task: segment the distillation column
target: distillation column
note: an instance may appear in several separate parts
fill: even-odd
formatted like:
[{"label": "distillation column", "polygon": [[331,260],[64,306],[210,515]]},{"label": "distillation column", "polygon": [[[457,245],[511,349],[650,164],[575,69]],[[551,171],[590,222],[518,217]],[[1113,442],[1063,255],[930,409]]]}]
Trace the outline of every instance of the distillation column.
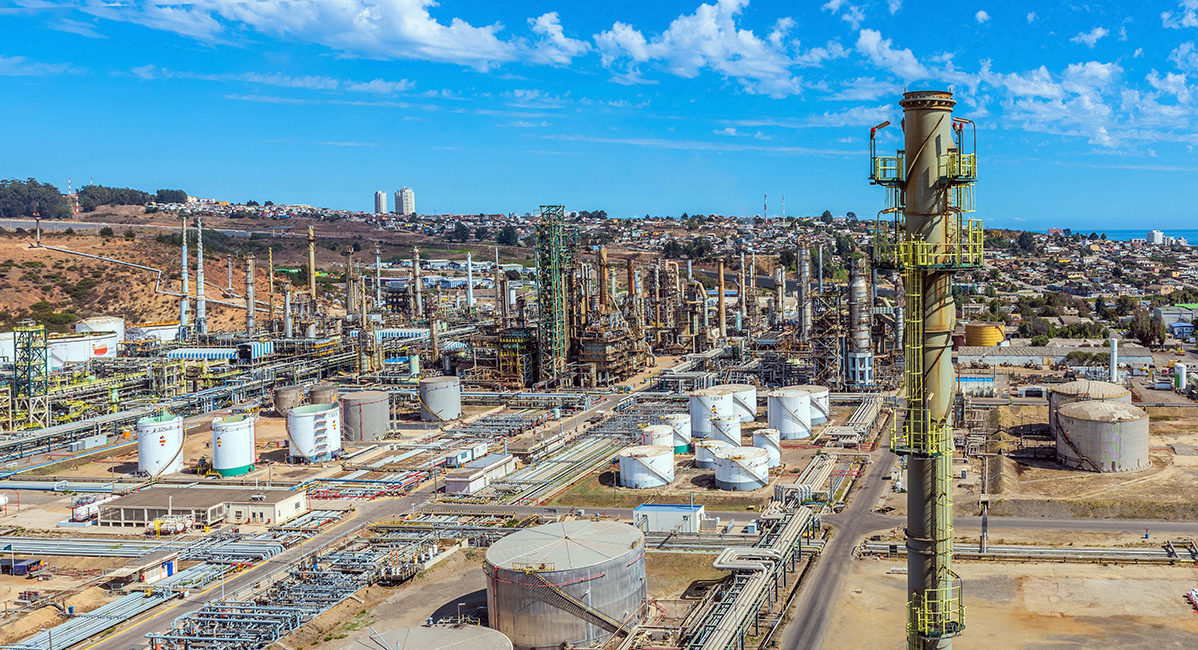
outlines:
[{"label": "distillation column", "polygon": [[806,340],[810,338],[812,327],[811,269],[809,248],[804,243],[799,250],[798,260],[799,290],[798,320],[801,339]]},{"label": "distillation column", "polygon": [[722,258],[718,263],[718,327],[719,337],[721,340],[726,339],[727,335],[726,327],[727,319],[725,291],[725,272]]},{"label": "distillation column", "polygon": [[205,292],[203,243],[202,226],[202,217],[196,216],[197,238],[197,278],[196,301],[196,316],[195,325],[197,334],[207,334],[206,304],[204,290]]},{"label": "distillation column", "polygon": [[873,355],[871,341],[872,309],[873,303],[870,299],[870,291],[865,261],[861,259],[852,264],[849,291],[849,306],[850,328],[849,347],[846,359],[846,384],[861,389],[874,385]]},{"label": "distillation column", "polygon": [[182,260],[181,275],[182,295],[180,305],[180,320],[179,339],[183,339],[187,338],[189,312],[189,267],[187,220],[183,217],[182,224],[182,243],[181,250]]},{"label": "distillation column", "polygon": [[311,301],[312,309],[315,310],[317,297],[316,282],[315,242],[314,230],[312,226],[308,226],[308,270],[309,292]]},{"label": "distillation column", "polygon": [[255,333],[255,309],[256,305],[255,296],[255,258],[252,253],[247,255],[245,259],[246,269],[246,332],[247,336],[253,336]]}]

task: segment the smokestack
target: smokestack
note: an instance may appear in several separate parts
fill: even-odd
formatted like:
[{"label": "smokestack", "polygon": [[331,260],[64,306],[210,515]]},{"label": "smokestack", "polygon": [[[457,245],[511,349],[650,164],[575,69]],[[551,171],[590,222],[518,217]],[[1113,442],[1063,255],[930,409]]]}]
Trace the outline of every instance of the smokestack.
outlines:
[{"label": "smokestack", "polygon": [[[499,255],[498,246],[495,249],[495,259],[493,269],[493,278],[495,297],[494,313],[497,318],[505,317],[503,304],[506,299],[501,284],[501,273],[499,263]],[[506,320],[500,321],[502,327],[506,327]]]},{"label": "smokestack", "polygon": [[274,325],[275,307],[274,299],[275,299],[275,281],[273,262],[273,248],[268,246],[268,269],[269,273],[268,280],[269,303],[268,322],[269,329],[272,333],[277,331]]},{"label": "smokestack", "polygon": [[233,256],[228,254],[227,259],[228,272],[227,287],[229,294],[233,294],[232,276],[233,278]]},{"label": "smokestack", "polygon": [[1118,383],[1118,342],[1116,338],[1112,336],[1109,340],[1110,344],[1109,365],[1109,381],[1112,383]]},{"label": "smokestack", "polygon": [[422,318],[424,314],[422,277],[420,266],[420,257],[418,247],[414,247],[413,252],[414,296],[415,300],[416,314],[418,318]]},{"label": "smokestack", "polygon": [[197,240],[197,279],[196,298],[197,302],[196,309],[196,331],[200,334],[207,334],[207,326],[205,292],[203,243],[202,226],[202,217],[196,216]]},{"label": "smokestack", "polygon": [[776,273],[775,299],[776,305],[776,323],[781,324],[784,320],[784,305],[785,271],[784,267],[779,266]]},{"label": "smokestack", "polygon": [[810,255],[808,247],[804,243],[799,250],[798,268],[799,272],[799,322],[801,334],[804,339],[810,337],[812,325],[811,272]]},{"label": "smokestack", "polygon": [[375,309],[381,312],[383,307],[381,289],[381,251],[378,243],[376,241],[375,251],[376,255],[375,274]]},{"label": "smokestack", "polygon": [[284,336],[287,338],[293,338],[293,333],[292,297],[292,290],[289,284],[285,288],[284,321]]},{"label": "smokestack", "polygon": [[247,336],[253,336],[255,333],[255,313],[256,309],[255,296],[255,259],[252,253],[245,257],[246,269],[246,330]]},{"label": "smokestack", "polygon": [[473,284],[472,261],[472,255],[468,251],[467,258],[467,277],[466,304],[467,308],[472,308],[474,304]]},{"label": "smokestack", "polygon": [[315,310],[317,298],[316,279],[315,238],[313,226],[308,225],[308,271],[309,291],[313,310]]},{"label": "smokestack", "polygon": [[600,246],[598,253],[599,279],[599,304],[601,313],[606,313],[608,304],[608,276],[607,255],[606,246]]},{"label": "smokestack", "polygon": [[721,339],[726,338],[727,334],[726,327],[726,310],[724,262],[721,259],[718,263],[718,318],[719,336]]},{"label": "smokestack", "polygon": [[189,261],[187,237],[187,229],[186,218],[182,219],[182,238],[181,255],[182,259],[181,270],[182,297],[180,303],[180,333],[183,334],[188,327],[189,319],[189,295],[190,291],[189,282]]},{"label": "smokestack", "polygon": [[823,266],[822,243],[818,249],[818,271],[817,269],[819,280],[819,294],[824,295],[824,277]]}]

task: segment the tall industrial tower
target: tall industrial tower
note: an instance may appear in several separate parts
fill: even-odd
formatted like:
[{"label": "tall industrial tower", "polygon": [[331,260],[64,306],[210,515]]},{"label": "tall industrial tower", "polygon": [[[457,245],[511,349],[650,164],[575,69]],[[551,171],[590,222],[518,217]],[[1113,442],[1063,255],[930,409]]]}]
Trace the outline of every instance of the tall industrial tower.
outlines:
[{"label": "tall industrial tower", "polygon": [[[894,452],[907,458],[908,484],[908,608],[906,630],[909,650],[947,650],[964,628],[961,580],[952,570],[953,527],[951,465],[954,448],[952,433],[953,371],[951,356],[951,335],[955,325],[955,306],[952,294],[952,276],[959,270],[981,267],[983,234],[980,221],[963,220],[962,213],[973,212],[973,188],[976,181],[976,135],[971,121],[952,117],[955,101],[949,91],[907,91],[902,98],[904,147],[893,157],[875,155],[875,135],[888,121],[870,130],[871,183],[889,188],[885,214],[894,214],[893,223],[879,221],[875,230],[873,252],[875,267],[900,270],[905,291],[905,404],[890,443]],[[965,126],[969,125],[971,141],[965,139]]]},{"label": "tall industrial tower", "polygon": [[567,358],[570,342],[568,323],[569,303],[568,298],[569,276],[574,265],[577,245],[577,231],[565,225],[564,205],[541,205],[541,218],[536,227],[537,294],[539,307],[538,352],[540,380],[551,386],[561,386],[567,379]]}]

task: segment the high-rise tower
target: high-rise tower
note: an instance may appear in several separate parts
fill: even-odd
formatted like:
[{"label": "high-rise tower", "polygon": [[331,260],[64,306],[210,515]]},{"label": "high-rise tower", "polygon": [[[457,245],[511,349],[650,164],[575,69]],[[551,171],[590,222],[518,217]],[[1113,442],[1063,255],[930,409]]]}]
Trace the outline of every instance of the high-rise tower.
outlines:
[{"label": "high-rise tower", "polygon": [[963,220],[962,214],[973,211],[973,188],[977,178],[976,135],[971,121],[951,115],[956,102],[949,91],[906,92],[902,98],[904,146],[894,157],[876,155],[875,135],[888,121],[870,130],[871,183],[889,188],[885,213],[894,215],[893,223],[877,223],[873,248],[875,267],[900,270],[905,294],[905,403],[890,444],[895,453],[907,456],[908,494],[907,550],[908,554],[908,598],[906,631],[909,650],[947,650],[964,628],[961,580],[952,570],[953,526],[951,465],[954,449],[952,433],[953,371],[951,355],[951,335],[955,325],[955,305],[952,293],[952,276],[959,270],[981,267],[983,234],[980,221]]}]

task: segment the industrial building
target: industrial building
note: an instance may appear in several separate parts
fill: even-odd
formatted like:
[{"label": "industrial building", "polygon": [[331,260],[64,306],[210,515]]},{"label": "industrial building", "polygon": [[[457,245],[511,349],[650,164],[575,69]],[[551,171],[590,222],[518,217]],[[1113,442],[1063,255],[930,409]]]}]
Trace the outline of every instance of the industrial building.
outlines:
[{"label": "industrial building", "polygon": [[157,520],[176,517],[189,519],[196,526],[211,526],[224,522],[237,524],[244,523],[282,523],[307,513],[309,508],[307,493],[282,490],[262,490],[250,492],[240,489],[155,487],[126,495],[102,505],[97,523],[102,526],[146,528]]}]

